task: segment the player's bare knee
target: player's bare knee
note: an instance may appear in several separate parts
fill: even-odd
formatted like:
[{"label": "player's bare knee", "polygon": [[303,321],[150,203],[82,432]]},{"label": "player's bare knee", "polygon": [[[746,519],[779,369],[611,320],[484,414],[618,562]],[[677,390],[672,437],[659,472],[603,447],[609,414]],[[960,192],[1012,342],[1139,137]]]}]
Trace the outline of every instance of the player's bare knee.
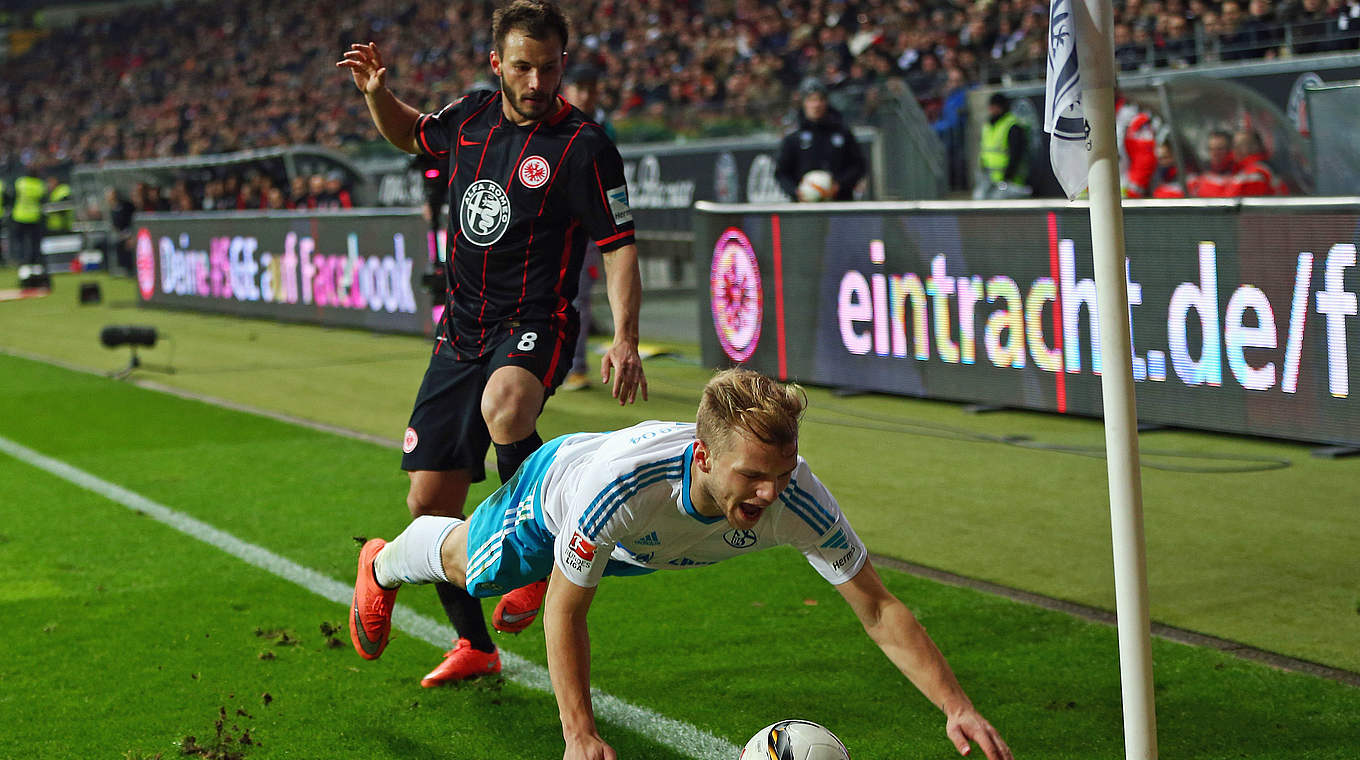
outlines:
[{"label": "player's bare knee", "polygon": [[410,514],[413,518],[428,514],[434,514],[428,510],[428,505],[424,499],[417,495],[414,488],[407,492],[406,503]]},{"label": "player's bare knee", "polygon": [[410,472],[411,481],[406,498],[407,505],[412,518],[427,515],[464,518],[463,508],[466,495],[467,483],[446,473],[420,473]]},{"label": "player's bare knee", "polygon": [[527,436],[533,432],[542,400],[521,386],[510,384],[503,384],[495,389],[489,385],[482,399],[481,410],[492,438],[496,443],[511,443]]}]

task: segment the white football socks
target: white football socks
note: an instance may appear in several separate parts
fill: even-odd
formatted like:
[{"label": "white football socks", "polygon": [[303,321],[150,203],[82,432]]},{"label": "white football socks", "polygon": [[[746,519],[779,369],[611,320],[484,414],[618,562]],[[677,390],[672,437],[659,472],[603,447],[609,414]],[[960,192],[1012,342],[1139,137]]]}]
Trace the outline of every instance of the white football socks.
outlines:
[{"label": "white football socks", "polygon": [[450,582],[442,566],[441,549],[444,541],[453,528],[465,521],[460,519],[440,516],[419,516],[398,536],[387,544],[378,554],[374,562],[374,574],[378,584],[386,588],[394,588],[403,583],[425,584],[437,582]]}]

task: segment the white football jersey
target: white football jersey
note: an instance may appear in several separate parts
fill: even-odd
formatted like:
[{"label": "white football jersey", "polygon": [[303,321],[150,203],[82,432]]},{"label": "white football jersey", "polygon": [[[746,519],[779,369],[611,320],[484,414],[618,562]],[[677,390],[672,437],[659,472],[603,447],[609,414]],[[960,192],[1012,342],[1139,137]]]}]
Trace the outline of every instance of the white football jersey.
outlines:
[{"label": "white football jersey", "polygon": [[734,529],[724,517],[711,518],[698,514],[690,500],[691,470],[695,441],[695,423],[648,421],[620,431],[567,435],[549,464],[539,487],[543,523],[555,537],[555,563],[565,576],[582,587],[594,587],[603,574],[624,575],[711,565],[728,558],[784,544],[798,548],[816,570],[833,585],[848,581],[864,566],[866,550],[836,502],[800,455],[790,483],[750,530]]}]

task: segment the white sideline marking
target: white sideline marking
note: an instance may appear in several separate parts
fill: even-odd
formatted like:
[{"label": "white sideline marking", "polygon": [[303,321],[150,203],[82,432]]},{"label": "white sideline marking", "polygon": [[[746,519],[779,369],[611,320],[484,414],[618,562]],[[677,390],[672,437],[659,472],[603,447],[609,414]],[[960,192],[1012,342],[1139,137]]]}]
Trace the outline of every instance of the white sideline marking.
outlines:
[{"label": "white sideline marking", "polygon": [[[56,459],[50,458],[0,435],[0,450],[14,458],[141,513],[257,567],[289,581],[347,608],[352,604],[353,587],[234,536],[198,519],[174,510]],[[740,748],[699,728],[632,704],[594,688],[592,694],[595,713],[613,725],[630,730],[699,760],[728,760],[738,755]],[[451,627],[419,614],[404,605],[396,605],[392,625],[408,634],[440,648],[444,648],[455,633]],[[502,649],[503,674],[510,681],[541,692],[552,693],[547,668]]]}]

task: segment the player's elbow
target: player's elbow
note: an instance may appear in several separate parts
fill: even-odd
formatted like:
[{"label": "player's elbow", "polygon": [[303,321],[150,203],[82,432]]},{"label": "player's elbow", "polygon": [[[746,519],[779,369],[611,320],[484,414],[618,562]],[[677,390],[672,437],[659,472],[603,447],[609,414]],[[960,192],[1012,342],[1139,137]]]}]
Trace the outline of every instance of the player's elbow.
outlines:
[{"label": "player's elbow", "polygon": [[866,631],[872,639],[879,642],[891,640],[904,629],[920,627],[920,623],[905,605],[894,598],[881,600],[860,613],[860,619]]}]

